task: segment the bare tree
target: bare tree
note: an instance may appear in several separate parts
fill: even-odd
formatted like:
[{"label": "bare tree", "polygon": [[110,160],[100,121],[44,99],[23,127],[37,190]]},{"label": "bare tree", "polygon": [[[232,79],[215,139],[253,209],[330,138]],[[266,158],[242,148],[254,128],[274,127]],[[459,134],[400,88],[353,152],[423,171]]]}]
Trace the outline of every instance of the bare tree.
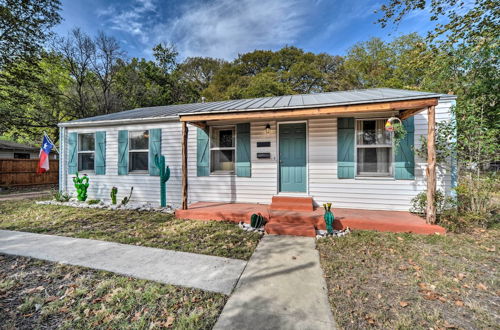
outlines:
[{"label": "bare tree", "polygon": [[54,47],[63,57],[73,83],[73,92],[67,95],[69,105],[73,110],[73,115],[77,118],[87,117],[95,113],[95,108],[93,104],[91,95],[89,95],[89,86],[92,86],[92,76],[90,72],[93,57],[95,57],[96,49],[94,41],[77,27],[69,33],[67,37],[58,38]]},{"label": "bare tree", "polygon": [[120,46],[115,38],[106,35],[101,31],[95,39],[94,43],[96,47],[96,51],[91,61],[93,70],[99,81],[99,93],[96,95],[98,99],[99,113],[107,114],[116,111],[118,102],[112,92],[112,87],[115,77],[117,65],[117,61],[124,56],[124,52],[120,51]]}]

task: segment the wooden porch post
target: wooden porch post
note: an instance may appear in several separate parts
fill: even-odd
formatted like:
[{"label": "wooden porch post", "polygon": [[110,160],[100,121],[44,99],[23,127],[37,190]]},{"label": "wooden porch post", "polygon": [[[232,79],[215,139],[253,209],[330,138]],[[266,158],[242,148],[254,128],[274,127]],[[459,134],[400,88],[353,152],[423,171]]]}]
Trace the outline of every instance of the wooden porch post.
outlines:
[{"label": "wooden porch post", "polygon": [[428,163],[426,171],[427,177],[427,199],[426,218],[426,222],[433,225],[436,221],[436,208],[434,204],[435,199],[436,187],[436,161],[435,138],[435,106],[429,106],[428,109],[428,136],[427,147]]},{"label": "wooden porch post", "polygon": [[181,154],[182,160],[182,209],[187,211],[188,205],[188,176],[187,153],[187,144],[188,130],[186,122],[182,122],[182,156]]}]

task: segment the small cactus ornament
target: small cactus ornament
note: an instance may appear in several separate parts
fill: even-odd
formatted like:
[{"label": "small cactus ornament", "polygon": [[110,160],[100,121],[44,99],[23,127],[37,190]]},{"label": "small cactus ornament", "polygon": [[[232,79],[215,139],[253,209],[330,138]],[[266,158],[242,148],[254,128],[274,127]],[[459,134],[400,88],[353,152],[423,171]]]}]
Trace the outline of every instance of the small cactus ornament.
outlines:
[{"label": "small cactus ornament", "polygon": [[112,187],[110,194],[111,200],[112,200],[112,204],[115,205],[117,204],[117,196],[118,188],[116,187]]},{"label": "small cactus ornament", "polygon": [[79,177],[79,173],[77,172],[75,177],[73,177],[73,182],[75,187],[77,191],[77,199],[80,201],[85,201],[87,198],[87,190],[89,186],[89,178],[86,173],[85,175],[84,173],[82,177]]},{"label": "small cactus ornament", "polygon": [[324,203],[323,206],[325,210],[324,219],[325,221],[328,234],[332,234],[333,232],[333,227],[334,215],[331,210],[331,203]]}]

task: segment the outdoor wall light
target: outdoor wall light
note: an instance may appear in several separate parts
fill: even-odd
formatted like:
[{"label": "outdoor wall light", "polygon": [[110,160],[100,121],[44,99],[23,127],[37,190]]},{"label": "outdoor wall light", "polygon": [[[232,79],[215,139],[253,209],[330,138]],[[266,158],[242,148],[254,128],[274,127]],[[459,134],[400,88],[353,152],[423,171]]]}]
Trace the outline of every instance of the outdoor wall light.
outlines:
[{"label": "outdoor wall light", "polygon": [[268,135],[269,135],[271,127],[270,128],[270,124],[267,124],[265,128],[267,136]]}]

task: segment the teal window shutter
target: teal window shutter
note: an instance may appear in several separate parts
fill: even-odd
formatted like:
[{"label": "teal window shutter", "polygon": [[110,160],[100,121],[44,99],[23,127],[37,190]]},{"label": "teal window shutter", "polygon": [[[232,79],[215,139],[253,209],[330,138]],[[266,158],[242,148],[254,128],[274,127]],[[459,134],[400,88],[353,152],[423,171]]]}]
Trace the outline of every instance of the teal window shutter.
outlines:
[{"label": "teal window shutter", "polygon": [[156,129],[149,129],[149,165],[148,163],[149,170],[149,174],[152,176],[159,176],[159,169],[156,165],[155,160],[156,155],[161,156],[161,129],[160,128]]},{"label": "teal window shutter", "polygon": [[337,155],[338,168],[337,171],[338,178],[343,179],[350,178],[354,178],[355,170],[354,156],[355,148],[355,132],[354,125],[355,121],[354,118],[338,118]]},{"label": "teal window shutter", "polygon": [[128,173],[128,148],[129,150],[128,143],[128,131],[126,130],[122,130],[118,131],[118,175],[127,175]]},{"label": "teal window shutter", "polygon": [[210,152],[209,147],[209,139],[207,131],[199,128],[197,130],[197,176],[208,176],[210,171],[209,170],[209,156]]},{"label": "teal window shutter", "polygon": [[69,133],[68,136],[68,174],[76,174],[78,167],[77,146],[77,133]]},{"label": "teal window shutter", "polygon": [[250,128],[250,123],[244,123],[242,124],[237,124],[236,128],[237,130],[236,148],[237,152],[236,159],[236,172],[237,176],[242,177],[251,177],[251,157]]},{"label": "teal window shutter", "polygon": [[98,175],[103,175],[105,174],[106,166],[106,132],[104,131],[98,131],[95,135],[95,174]]},{"label": "teal window shutter", "polygon": [[400,180],[411,180],[415,179],[415,168],[414,145],[414,117],[411,117],[403,121],[403,124],[407,132],[407,134],[404,139],[400,141],[399,145],[396,147],[395,156],[395,179]]}]

